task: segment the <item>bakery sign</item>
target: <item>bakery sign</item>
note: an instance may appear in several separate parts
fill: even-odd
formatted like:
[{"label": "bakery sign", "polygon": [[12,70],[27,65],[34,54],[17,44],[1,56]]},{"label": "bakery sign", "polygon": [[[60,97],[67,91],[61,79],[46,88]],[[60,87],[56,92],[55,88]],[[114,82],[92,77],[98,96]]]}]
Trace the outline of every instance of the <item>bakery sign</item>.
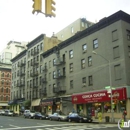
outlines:
[{"label": "bakery sign", "polygon": [[[111,99],[108,93],[107,94],[107,90],[103,90],[101,91],[87,92],[86,93],[74,94],[72,96],[72,102],[73,104],[88,103],[97,102],[101,102],[110,101]],[[120,88],[116,89],[112,91],[113,99],[125,100],[127,98],[126,93],[126,88]]]}]

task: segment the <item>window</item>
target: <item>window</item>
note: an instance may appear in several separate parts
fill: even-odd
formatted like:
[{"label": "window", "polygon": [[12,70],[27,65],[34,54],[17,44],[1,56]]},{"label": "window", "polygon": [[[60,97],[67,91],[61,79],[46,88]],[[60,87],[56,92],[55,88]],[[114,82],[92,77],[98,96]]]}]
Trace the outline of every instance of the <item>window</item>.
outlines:
[{"label": "window", "polygon": [[30,65],[30,61],[28,61],[28,68]]},{"label": "window", "polygon": [[6,88],[6,93],[8,93],[8,88]]},{"label": "window", "polygon": [[70,50],[69,53],[69,57],[70,59],[73,58],[73,50]]},{"label": "window", "polygon": [[41,85],[42,81],[42,77],[40,77],[39,85]]},{"label": "window", "polygon": [[40,45],[40,49],[42,52],[43,48],[43,43],[41,43]]},{"label": "window", "polygon": [[127,32],[127,40],[130,40],[130,30],[126,30]]},{"label": "window", "polygon": [[119,58],[120,57],[119,52],[119,46],[117,46],[113,48],[113,53],[114,59],[117,58]]},{"label": "window", "polygon": [[49,61],[49,68],[51,68],[51,61]]},{"label": "window", "polygon": [[73,63],[70,63],[70,72],[73,72]]},{"label": "window", "polygon": [[128,46],[128,55],[130,58],[130,46]]},{"label": "window", "polygon": [[9,73],[8,72],[7,77],[9,77]]},{"label": "window", "polygon": [[63,38],[63,34],[61,34],[61,38]]},{"label": "window", "polygon": [[114,41],[118,40],[118,37],[117,30],[113,30],[115,31],[112,31],[112,41]]},{"label": "window", "polygon": [[87,52],[87,44],[85,44],[83,45],[82,46],[83,53]]},{"label": "window", "polygon": [[42,73],[42,65],[40,65],[40,73]]},{"label": "window", "polygon": [[73,80],[71,80],[70,83],[70,89],[74,88],[73,87]]},{"label": "window", "polygon": [[88,84],[89,86],[93,85],[93,81],[92,76],[89,76],[88,79]]},{"label": "window", "polygon": [[30,51],[28,51],[28,59],[30,56]]},{"label": "window", "polygon": [[3,92],[3,90],[5,89],[1,88],[1,92]]},{"label": "window", "polygon": [[54,80],[56,77],[56,73],[57,72],[53,71],[53,76]]},{"label": "window", "polygon": [[39,56],[37,56],[37,61],[39,61]]},{"label": "window", "polygon": [[6,84],[7,85],[9,85],[9,81],[7,79]]},{"label": "window", "polygon": [[31,55],[35,54],[34,53],[32,48],[31,51]]},{"label": "window", "polygon": [[83,77],[82,80],[82,87],[86,87],[86,77]]},{"label": "window", "polygon": [[89,56],[88,59],[88,66],[92,66],[92,56]]},{"label": "window", "polygon": [[72,26],[71,28],[71,32],[73,35],[74,31],[74,28]]},{"label": "window", "polygon": [[4,80],[2,80],[1,82],[2,86],[4,84]]},{"label": "window", "polygon": [[42,55],[40,55],[40,62],[42,62]]},{"label": "window", "polygon": [[39,45],[37,45],[37,51],[39,54]]},{"label": "window", "polygon": [[1,77],[4,77],[4,73],[3,74],[2,72]]},{"label": "window", "polygon": [[94,39],[96,40],[93,40],[93,49],[99,48],[98,47],[98,39]]},{"label": "window", "polygon": [[49,85],[48,90],[48,91],[51,95],[52,92],[51,85]]},{"label": "window", "polygon": [[8,96],[6,96],[6,101],[8,101]]},{"label": "window", "polygon": [[115,79],[116,80],[120,80],[121,78],[121,68],[120,64],[114,66]]},{"label": "window", "polygon": [[49,74],[49,82],[51,79],[51,71]]},{"label": "window", "polygon": [[57,64],[56,63],[56,59],[53,59],[53,65]]},{"label": "window", "polygon": [[81,69],[84,69],[85,67],[85,59],[82,59],[81,62]]}]

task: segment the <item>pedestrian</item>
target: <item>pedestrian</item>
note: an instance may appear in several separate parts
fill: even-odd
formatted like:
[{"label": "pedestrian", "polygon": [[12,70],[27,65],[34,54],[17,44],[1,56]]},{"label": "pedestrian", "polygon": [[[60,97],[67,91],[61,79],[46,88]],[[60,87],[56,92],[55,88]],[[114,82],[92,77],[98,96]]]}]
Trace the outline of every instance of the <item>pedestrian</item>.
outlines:
[{"label": "pedestrian", "polygon": [[97,114],[99,122],[102,122],[102,115],[101,111],[98,111],[98,116]]},{"label": "pedestrian", "polygon": [[123,118],[125,122],[126,120],[126,118],[127,112],[125,108],[123,112]]}]

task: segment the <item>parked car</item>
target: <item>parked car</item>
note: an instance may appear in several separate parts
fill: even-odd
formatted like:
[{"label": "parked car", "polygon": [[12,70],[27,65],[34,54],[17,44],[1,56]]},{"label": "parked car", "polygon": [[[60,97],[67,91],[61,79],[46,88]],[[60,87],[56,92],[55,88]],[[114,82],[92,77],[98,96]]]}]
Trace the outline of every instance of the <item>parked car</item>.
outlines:
[{"label": "parked car", "polygon": [[33,117],[35,119],[42,119],[40,120],[45,119],[46,119],[46,116],[40,113],[41,112],[36,112]]},{"label": "parked car", "polygon": [[49,115],[49,119],[52,120],[63,121],[67,121],[67,115],[66,115],[62,113],[63,114],[55,113],[51,115]]},{"label": "parked car", "polygon": [[29,110],[24,110],[23,116],[24,114],[24,117],[26,113],[31,111]]},{"label": "parked car", "polygon": [[0,110],[0,115],[4,115],[5,113],[5,111],[4,110]]},{"label": "parked car", "polygon": [[4,115],[7,116],[15,116],[15,114],[13,110],[5,110],[5,111]]},{"label": "parked car", "polygon": [[72,121],[81,122],[79,123],[84,122],[92,122],[93,121],[92,118],[83,114],[74,113],[70,113],[72,114],[68,115],[67,119],[70,123]]},{"label": "parked car", "polygon": [[30,119],[34,117],[35,111],[31,110],[33,111],[30,110],[28,111],[24,110],[26,111],[24,114],[25,119],[26,118],[30,118]]}]

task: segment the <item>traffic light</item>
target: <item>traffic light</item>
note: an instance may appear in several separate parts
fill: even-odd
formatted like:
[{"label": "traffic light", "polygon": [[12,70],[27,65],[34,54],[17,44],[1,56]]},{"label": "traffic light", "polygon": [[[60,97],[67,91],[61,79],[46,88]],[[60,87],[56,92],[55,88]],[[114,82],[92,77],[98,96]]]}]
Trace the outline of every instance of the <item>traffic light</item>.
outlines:
[{"label": "traffic light", "polygon": [[55,17],[57,15],[53,12],[57,9],[53,6],[56,4],[54,0],[45,0],[45,14],[47,18],[48,16],[51,17],[51,16]]},{"label": "traffic light", "polygon": [[33,0],[33,3],[34,1],[32,8],[33,6],[33,10],[32,13],[34,14],[36,12],[41,12],[42,10],[42,0]]}]

